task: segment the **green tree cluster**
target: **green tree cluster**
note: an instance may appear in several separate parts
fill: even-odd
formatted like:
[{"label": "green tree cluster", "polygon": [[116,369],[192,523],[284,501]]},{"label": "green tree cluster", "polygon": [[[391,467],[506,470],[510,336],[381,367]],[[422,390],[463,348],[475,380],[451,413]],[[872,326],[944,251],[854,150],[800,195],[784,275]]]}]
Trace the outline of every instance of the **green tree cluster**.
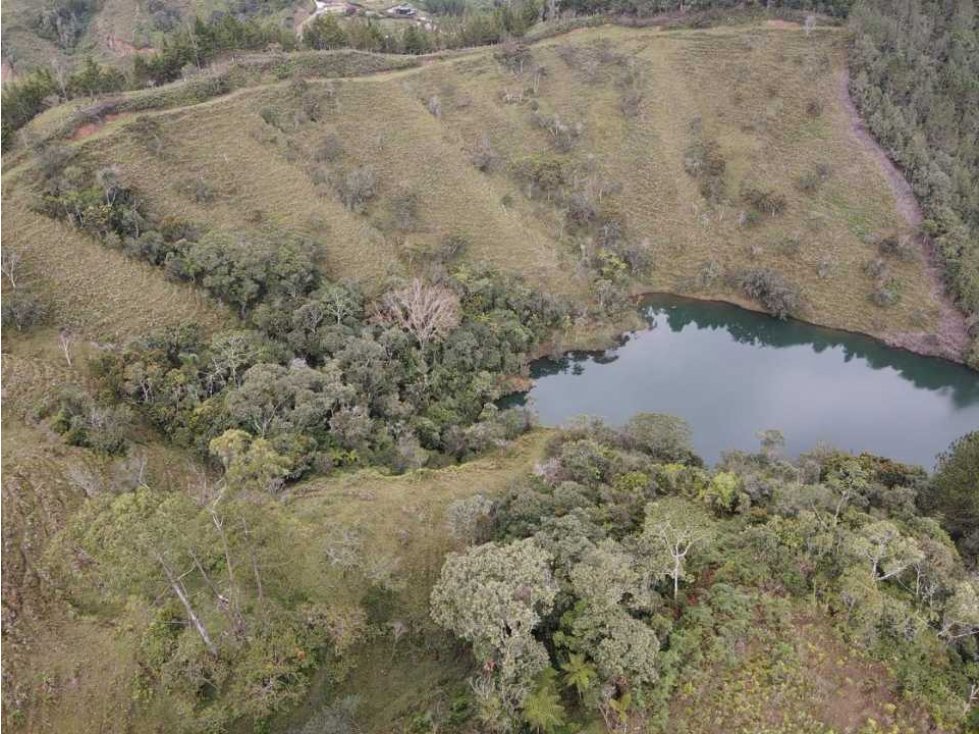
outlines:
[{"label": "green tree cluster", "polygon": [[712,666],[738,659],[732,645],[785,613],[784,602],[833,611],[844,637],[890,663],[906,695],[921,703],[940,722],[967,730],[976,720],[967,703],[979,654],[979,585],[936,520],[919,515],[915,499],[957,493],[975,477],[969,437],[952,449],[933,480],[919,470],[875,457],[823,451],[790,462],[780,458],[777,442],[765,434],[760,453],[731,452],[714,471],[705,470],[689,450],[689,434],[682,422],[667,416],[639,415],[621,430],[585,419],[554,437],[534,475],[516,486],[484,517],[491,540],[448,557],[431,598],[433,620],[470,643],[478,665],[470,686],[484,726],[506,732],[523,726],[554,733],[568,723],[602,722],[613,729],[637,720],[668,732],[668,705],[681,681],[696,679]]}]

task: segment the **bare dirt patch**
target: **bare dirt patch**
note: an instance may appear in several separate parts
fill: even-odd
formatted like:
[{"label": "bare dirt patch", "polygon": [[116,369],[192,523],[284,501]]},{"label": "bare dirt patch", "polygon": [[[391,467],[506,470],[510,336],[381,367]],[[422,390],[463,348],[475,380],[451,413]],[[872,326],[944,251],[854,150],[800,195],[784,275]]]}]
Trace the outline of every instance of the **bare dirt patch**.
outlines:
[{"label": "bare dirt patch", "polygon": [[118,36],[108,34],[105,38],[105,45],[108,50],[117,56],[122,57],[126,57],[138,54],[149,54],[154,52],[154,48],[138,48],[131,43]]},{"label": "bare dirt patch", "polygon": [[112,113],[98,120],[83,124],[76,128],[69,138],[70,140],[75,141],[81,140],[92,135],[102,128],[107,123],[123,117],[125,113]]},{"label": "bare dirt patch", "polygon": [[[934,244],[919,233],[916,237],[923,254],[926,274],[930,280],[933,297],[939,306],[939,323],[935,332],[892,332],[884,336],[884,343],[921,354],[940,357],[961,362],[969,346],[970,338],[965,316],[955,305],[945,290],[942,270]],[[925,218],[911,186],[902,173],[868,131],[849,93],[849,73],[845,69],[840,78],[839,94],[844,109],[849,119],[852,133],[877,162],[892,190],[898,212],[909,226],[917,229]]]}]

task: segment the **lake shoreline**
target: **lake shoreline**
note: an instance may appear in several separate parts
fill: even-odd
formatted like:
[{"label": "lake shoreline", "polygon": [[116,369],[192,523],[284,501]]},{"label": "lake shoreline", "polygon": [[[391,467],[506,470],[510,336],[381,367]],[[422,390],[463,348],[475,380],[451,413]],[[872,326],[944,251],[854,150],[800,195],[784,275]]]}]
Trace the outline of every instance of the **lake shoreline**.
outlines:
[{"label": "lake shoreline", "polygon": [[512,383],[500,407],[530,406],[543,426],[558,426],[578,415],[595,415],[617,425],[638,411],[675,415],[688,421],[697,437],[697,452],[712,461],[720,457],[722,448],[751,449],[744,439],[772,426],[784,431],[799,452],[824,443],[850,452],[894,456],[902,461],[928,466],[953,438],[979,426],[979,374],[960,363],[891,346],[866,334],[811,324],[799,319],[780,320],[722,299],[706,299],[670,294],[647,295],[636,303],[645,307],[649,328],[622,333],[611,349],[569,349],[560,354],[542,349],[545,357],[530,363],[521,380]]},{"label": "lake shoreline", "polygon": [[[532,363],[547,359],[554,359],[574,354],[595,356],[602,355],[625,344],[631,336],[643,331],[641,311],[643,300],[654,298],[672,298],[699,303],[731,306],[778,321],[796,322],[812,328],[870,339],[892,349],[922,357],[936,359],[961,366],[979,375],[978,371],[969,366],[962,355],[955,355],[930,349],[927,340],[932,334],[922,334],[920,339],[913,339],[915,334],[878,335],[858,330],[827,325],[795,316],[782,320],[778,319],[748,300],[735,297],[716,296],[706,297],[663,290],[644,290],[629,295],[635,307],[635,319],[631,311],[628,318],[591,325],[572,335],[566,342],[563,337],[542,343],[526,361],[524,367],[529,368]],[[535,380],[531,377],[520,374],[507,379],[502,397],[528,393],[533,387]]]}]

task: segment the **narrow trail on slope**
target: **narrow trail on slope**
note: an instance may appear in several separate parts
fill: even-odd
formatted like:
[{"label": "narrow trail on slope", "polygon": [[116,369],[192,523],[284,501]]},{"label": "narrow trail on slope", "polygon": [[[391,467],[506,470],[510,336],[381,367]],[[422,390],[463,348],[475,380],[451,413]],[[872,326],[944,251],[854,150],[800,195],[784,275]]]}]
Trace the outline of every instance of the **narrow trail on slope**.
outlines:
[{"label": "narrow trail on slope", "polygon": [[[961,362],[969,347],[970,337],[966,317],[953,302],[945,287],[943,270],[936,244],[919,232],[915,236],[924,256],[924,271],[931,283],[932,295],[939,308],[938,324],[935,332],[892,332],[883,338],[887,344],[922,354],[942,357]],[[851,131],[867,152],[876,160],[892,191],[897,211],[909,226],[917,231],[924,219],[923,212],[911,186],[901,171],[869,132],[852,99],[849,91],[850,71],[845,68],[840,76],[839,97],[850,122]]]}]

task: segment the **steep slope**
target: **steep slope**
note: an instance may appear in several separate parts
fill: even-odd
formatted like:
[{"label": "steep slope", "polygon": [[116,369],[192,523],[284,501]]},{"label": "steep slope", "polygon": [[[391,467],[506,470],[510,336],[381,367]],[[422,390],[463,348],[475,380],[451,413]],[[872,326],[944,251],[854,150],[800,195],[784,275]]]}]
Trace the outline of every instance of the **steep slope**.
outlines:
[{"label": "steep slope", "polygon": [[[837,31],[763,27],[698,31],[587,29],[521,49],[481,50],[406,70],[347,80],[295,80],[241,91],[198,105],[147,114],[158,124],[161,143],[151,154],[139,137],[139,123],[126,114],[76,144],[95,165],[114,166],[158,214],[225,228],[274,226],[319,236],[327,242],[327,266],[335,277],[365,280],[411,268],[412,259],[454,236],[468,243],[467,257],[528,275],[556,291],[588,298],[590,253],[596,230],[576,227],[568,211],[584,199],[626,239],[651,253],[653,268],[634,279],[633,290],[663,290],[746,302],[724,276],[747,268],[776,270],[802,290],[806,320],[881,336],[935,331],[940,311],[910,224],[902,215],[879,159],[855,133],[840,91],[844,68],[843,36]],[[342,204],[350,174],[367,170],[372,188],[359,202]],[[706,145],[722,168],[710,183],[695,168]],[[549,166],[558,178],[547,192],[533,183],[534,167]],[[4,231],[20,229],[17,214]]]}]

